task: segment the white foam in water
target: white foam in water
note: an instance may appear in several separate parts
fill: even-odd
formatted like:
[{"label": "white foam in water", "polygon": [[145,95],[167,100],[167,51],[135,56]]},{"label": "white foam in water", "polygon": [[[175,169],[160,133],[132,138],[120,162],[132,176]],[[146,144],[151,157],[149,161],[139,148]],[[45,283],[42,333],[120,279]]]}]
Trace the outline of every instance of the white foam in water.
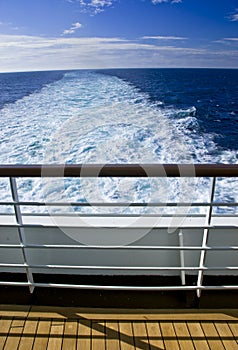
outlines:
[{"label": "white foam in water", "polygon": [[[200,162],[219,163],[236,163],[236,153],[231,151],[218,153],[211,135],[201,135],[195,132],[198,125],[195,106],[185,110],[160,109],[149,103],[146,95],[139,92],[131,85],[115,77],[83,71],[66,73],[63,79],[45,87],[42,90],[6,106],[0,112],[1,133],[0,160],[1,164],[72,163],[142,163],[196,163]],[[180,179],[112,179],[80,179],[48,180],[42,185],[41,179],[27,180],[18,180],[20,199],[29,200],[101,202],[166,202],[176,200],[187,202],[208,200],[208,180]],[[218,199],[225,198],[238,200],[237,192],[230,198],[230,186],[234,187],[234,179],[225,180],[223,179],[216,195]],[[0,191],[2,200],[9,200],[9,191],[6,191],[6,182],[0,182]],[[117,209],[116,212],[142,212],[131,208]],[[100,208],[91,208],[92,212],[101,212]],[[88,208],[81,211],[90,212]]]}]

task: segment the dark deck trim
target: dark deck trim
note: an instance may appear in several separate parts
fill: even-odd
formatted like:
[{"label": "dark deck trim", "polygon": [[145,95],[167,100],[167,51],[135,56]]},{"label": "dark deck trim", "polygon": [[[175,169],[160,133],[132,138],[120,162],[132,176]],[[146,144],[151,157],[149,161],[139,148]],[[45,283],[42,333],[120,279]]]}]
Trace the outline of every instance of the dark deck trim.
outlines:
[{"label": "dark deck trim", "polygon": [[0,165],[0,177],[238,177],[238,164],[77,164],[66,164],[48,165],[39,164],[35,165]]}]

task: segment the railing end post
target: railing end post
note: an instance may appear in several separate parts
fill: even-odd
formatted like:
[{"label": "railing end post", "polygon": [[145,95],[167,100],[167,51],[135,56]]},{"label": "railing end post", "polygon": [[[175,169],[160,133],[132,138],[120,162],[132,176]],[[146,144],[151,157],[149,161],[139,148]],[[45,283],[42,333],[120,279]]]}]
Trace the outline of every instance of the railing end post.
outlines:
[{"label": "railing end post", "polygon": [[35,287],[34,285],[31,285],[29,286],[30,294],[33,294]]}]

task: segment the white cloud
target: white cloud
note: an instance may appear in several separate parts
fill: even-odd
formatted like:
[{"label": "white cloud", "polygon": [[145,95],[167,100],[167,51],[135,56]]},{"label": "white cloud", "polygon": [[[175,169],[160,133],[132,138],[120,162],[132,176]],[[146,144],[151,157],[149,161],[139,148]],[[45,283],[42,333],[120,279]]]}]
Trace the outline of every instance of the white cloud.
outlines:
[{"label": "white cloud", "polygon": [[234,37],[230,37],[232,38],[225,38],[222,40],[229,41],[238,41],[238,38]]},{"label": "white cloud", "polygon": [[181,0],[152,0],[153,5],[154,4],[157,4],[162,3],[169,2],[173,4],[174,3],[180,3],[183,1]]},{"label": "white cloud", "polygon": [[[88,12],[92,14],[97,14],[104,11],[107,8],[112,6],[114,2],[118,2],[121,0],[67,0],[69,3],[73,3],[78,2],[83,12]],[[150,1],[154,4],[164,3],[166,2],[174,4],[175,3],[180,3],[183,1],[181,0],[147,0]]]},{"label": "white cloud", "polygon": [[238,21],[238,7],[236,10],[235,8],[235,13],[234,13],[229,17],[230,21]]},{"label": "white cloud", "polygon": [[143,36],[142,39],[146,39],[161,40],[185,40],[188,38],[184,37],[168,36]]},{"label": "white cloud", "polygon": [[184,47],[172,45],[157,45],[140,41],[134,41],[113,37],[86,37],[82,38],[70,37],[58,37],[52,38],[16,35],[0,35],[0,71],[24,71],[41,70],[64,69],[79,69],[110,68],[119,67],[124,68],[129,67],[237,67],[237,62],[238,50],[212,50],[201,48]]},{"label": "white cloud", "polygon": [[229,45],[234,44],[238,42],[238,38],[234,37],[229,37],[231,38],[227,37],[229,38],[221,38],[223,39],[213,41],[213,43],[224,44]]},{"label": "white cloud", "polygon": [[83,27],[82,26],[82,24],[78,22],[77,22],[73,24],[73,28],[76,29]]},{"label": "white cloud", "polygon": [[19,30],[20,28],[16,26],[15,26],[10,22],[4,22],[0,21],[0,25],[1,27],[5,27],[10,30]]},{"label": "white cloud", "polygon": [[73,24],[72,25],[69,29],[65,29],[62,34],[65,35],[71,34],[75,33],[76,30],[82,28],[82,24],[78,22],[77,22]]},{"label": "white cloud", "polygon": [[105,8],[112,6],[113,2],[118,1],[116,0],[67,0],[72,3],[74,2],[78,2],[84,12],[89,12],[95,14],[102,12],[106,9]]}]

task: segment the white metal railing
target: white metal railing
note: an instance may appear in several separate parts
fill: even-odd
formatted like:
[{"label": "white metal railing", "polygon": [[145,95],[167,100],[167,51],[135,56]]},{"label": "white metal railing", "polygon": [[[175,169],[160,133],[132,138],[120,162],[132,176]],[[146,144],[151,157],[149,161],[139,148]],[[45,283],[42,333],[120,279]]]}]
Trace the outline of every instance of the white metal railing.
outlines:
[{"label": "white metal railing", "polygon": [[[9,281],[0,281],[0,285],[19,286],[29,286],[31,292],[37,287],[108,289],[127,290],[196,290],[199,298],[202,290],[238,289],[238,285],[203,285],[204,272],[211,271],[233,271],[238,277],[238,255],[236,255],[236,266],[206,266],[206,255],[208,251],[227,251],[227,254],[238,251],[238,238],[233,245],[208,246],[209,233],[211,229],[233,230],[238,237],[237,223],[232,221],[227,224],[212,224],[213,207],[238,207],[238,202],[214,202],[214,196],[216,185],[216,177],[238,177],[238,165],[195,165],[193,176],[211,177],[210,197],[208,202],[184,203],[97,203],[20,201],[19,198],[16,177],[34,177],[47,176],[52,177],[62,176],[62,166],[0,166],[0,177],[9,177],[12,201],[1,201],[0,205],[8,205],[14,208],[15,223],[2,223],[0,217],[0,228],[17,228],[19,244],[3,244],[0,237],[0,249],[20,249],[23,257],[23,263],[7,263],[0,261],[0,270],[4,268],[12,269],[13,273],[17,268],[25,271],[27,278],[27,282]],[[182,224],[178,227],[174,227],[178,235],[179,246],[159,245],[102,245],[62,244],[58,242],[54,244],[29,244],[25,232],[25,228],[42,228],[42,223],[25,223],[21,209],[22,206],[66,206],[70,204],[73,207],[99,206],[104,207],[121,207],[125,206],[138,207],[144,206],[153,207],[195,206],[208,208],[204,224]],[[50,249],[64,251],[64,249],[77,250],[114,250],[129,251],[175,251],[179,252],[180,266],[133,266],[95,265],[31,264],[27,249]],[[40,283],[34,281],[35,270],[47,270],[77,270],[80,274],[81,270],[107,271],[108,270],[135,271],[140,275],[144,271],[171,272],[180,273],[181,279],[181,285],[167,286],[143,286],[85,285],[62,283]],[[81,174],[82,166],[64,166],[64,176],[75,177],[113,176],[124,177],[130,176],[135,177],[155,177],[166,176],[170,177],[191,176],[191,172],[187,171],[189,165],[143,165],[108,165],[103,167],[99,165],[84,166],[84,172]],[[202,242],[201,246],[193,245],[184,245],[184,231],[190,229],[199,229],[203,230]],[[187,251],[198,251],[200,255],[198,266],[186,266],[185,255]],[[187,272],[197,272],[197,285],[188,285],[185,278]],[[106,217],[126,215],[105,214]],[[160,225],[159,229],[167,228],[166,225]],[[87,215],[77,213],[77,216]]]}]

